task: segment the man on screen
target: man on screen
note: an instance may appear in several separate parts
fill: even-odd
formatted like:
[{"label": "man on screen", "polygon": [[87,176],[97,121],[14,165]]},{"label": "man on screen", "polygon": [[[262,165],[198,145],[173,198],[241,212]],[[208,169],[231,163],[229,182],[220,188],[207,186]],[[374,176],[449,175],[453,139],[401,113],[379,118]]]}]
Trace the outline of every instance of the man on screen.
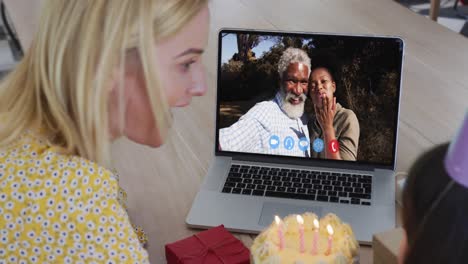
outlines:
[{"label": "man on screen", "polygon": [[309,140],[309,135],[306,118],[303,114],[304,112],[304,104],[307,97],[309,76],[310,72],[310,59],[307,54],[303,50],[295,48],[288,48],[283,53],[278,63],[278,71],[280,78],[280,86],[274,98],[271,100],[258,103],[253,107],[235,123],[229,127],[220,129],[219,134],[219,139],[220,149],[226,151],[231,151],[306,157],[310,157]]}]

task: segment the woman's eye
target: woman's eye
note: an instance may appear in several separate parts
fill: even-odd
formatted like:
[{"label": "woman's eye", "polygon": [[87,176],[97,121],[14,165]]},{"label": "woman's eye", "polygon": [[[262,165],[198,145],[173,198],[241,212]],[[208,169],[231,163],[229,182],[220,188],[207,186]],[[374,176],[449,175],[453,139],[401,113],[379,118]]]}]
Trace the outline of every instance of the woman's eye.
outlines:
[{"label": "woman's eye", "polygon": [[189,70],[191,65],[196,62],[193,60],[182,64],[181,67],[182,65],[182,70],[185,72]]}]

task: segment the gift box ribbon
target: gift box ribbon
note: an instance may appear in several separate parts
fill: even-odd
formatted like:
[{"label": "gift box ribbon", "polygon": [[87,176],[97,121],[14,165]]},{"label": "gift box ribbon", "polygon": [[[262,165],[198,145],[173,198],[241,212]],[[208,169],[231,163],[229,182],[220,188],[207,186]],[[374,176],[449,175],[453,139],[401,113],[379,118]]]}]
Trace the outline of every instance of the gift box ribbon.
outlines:
[{"label": "gift box ribbon", "polygon": [[194,237],[197,238],[204,248],[201,251],[197,253],[192,255],[188,255],[183,257],[178,260],[178,263],[183,263],[182,260],[187,260],[194,259],[202,257],[202,261],[204,262],[205,258],[211,253],[215,255],[223,264],[228,264],[228,263],[224,258],[224,257],[235,256],[240,254],[246,250],[246,248],[242,246],[242,249],[235,252],[231,252],[230,254],[224,254],[220,255],[215,250],[231,244],[238,243],[240,242],[234,237],[232,237],[228,239],[221,243],[217,243],[216,245],[208,245],[195,233]]}]

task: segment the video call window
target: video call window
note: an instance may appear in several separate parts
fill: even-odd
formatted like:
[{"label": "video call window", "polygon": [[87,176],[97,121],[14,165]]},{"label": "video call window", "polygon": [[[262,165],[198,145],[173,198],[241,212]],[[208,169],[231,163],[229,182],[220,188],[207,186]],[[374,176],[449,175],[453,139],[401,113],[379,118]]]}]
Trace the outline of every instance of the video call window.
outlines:
[{"label": "video call window", "polygon": [[222,151],[300,157],[310,159],[328,159],[354,161],[386,165],[391,165],[394,159],[398,105],[401,75],[403,44],[399,38],[373,37],[358,37],[312,34],[288,34],[247,32],[243,34],[227,31],[220,31],[221,54],[219,59],[220,69],[218,82],[218,150]]}]

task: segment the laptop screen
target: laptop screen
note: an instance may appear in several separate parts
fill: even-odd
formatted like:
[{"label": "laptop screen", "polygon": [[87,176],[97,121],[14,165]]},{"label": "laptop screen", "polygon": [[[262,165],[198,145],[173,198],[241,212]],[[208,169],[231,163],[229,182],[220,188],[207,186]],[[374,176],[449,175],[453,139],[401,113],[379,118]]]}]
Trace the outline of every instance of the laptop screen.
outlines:
[{"label": "laptop screen", "polygon": [[321,159],[389,166],[394,166],[395,159],[398,115],[403,54],[403,42],[400,38],[386,37],[267,32],[236,30],[222,30],[219,34],[217,122],[217,153],[228,153],[285,156],[301,159]]}]

